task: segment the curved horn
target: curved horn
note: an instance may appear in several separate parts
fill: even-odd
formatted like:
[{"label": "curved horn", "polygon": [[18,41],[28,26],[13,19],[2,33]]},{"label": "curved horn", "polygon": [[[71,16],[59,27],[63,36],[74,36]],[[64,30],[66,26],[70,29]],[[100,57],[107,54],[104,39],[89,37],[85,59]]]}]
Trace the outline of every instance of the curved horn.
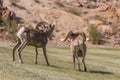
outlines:
[{"label": "curved horn", "polygon": [[71,34],[74,32],[70,31],[69,31],[66,36],[65,36],[59,39],[63,42],[66,41]]},{"label": "curved horn", "polygon": [[35,23],[32,23],[32,27],[35,29],[37,28],[35,27],[39,24]]},{"label": "curved horn", "polygon": [[86,40],[86,34],[83,32],[77,31],[75,32],[74,33],[74,34],[79,35],[81,35],[83,39],[83,42],[87,41]]},{"label": "curved horn", "polygon": [[81,36],[83,37],[83,42],[87,41],[86,40],[86,34],[83,32],[81,32]]}]

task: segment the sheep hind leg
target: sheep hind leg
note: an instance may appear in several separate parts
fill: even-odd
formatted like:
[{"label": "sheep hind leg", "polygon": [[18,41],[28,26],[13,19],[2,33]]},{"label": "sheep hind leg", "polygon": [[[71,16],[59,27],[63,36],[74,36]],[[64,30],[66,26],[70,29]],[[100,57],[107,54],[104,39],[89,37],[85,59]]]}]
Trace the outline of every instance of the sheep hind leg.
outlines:
[{"label": "sheep hind leg", "polygon": [[13,61],[15,61],[15,53],[16,49],[20,46],[21,43],[20,40],[18,40],[16,45],[14,46],[12,55],[13,57]]},{"label": "sheep hind leg", "polygon": [[80,65],[79,54],[78,56],[79,53],[78,52],[79,48],[77,47],[76,46],[75,53],[77,61],[78,69],[80,72],[81,68],[80,70]]},{"label": "sheep hind leg", "polygon": [[76,57],[77,61],[78,69],[78,71],[81,71],[80,66],[80,61],[78,57]]},{"label": "sheep hind leg", "polygon": [[27,45],[27,41],[25,42],[23,42],[18,49],[18,55],[19,63],[23,63],[23,61],[21,57],[21,52],[25,47]]},{"label": "sheep hind leg", "polygon": [[73,58],[74,70],[75,68],[75,55],[73,53]]},{"label": "sheep hind leg", "polygon": [[84,70],[86,73],[87,70],[85,62],[85,57],[86,51],[84,47],[82,47],[82,55],[83,57],[82,62],[84,66]]},{"label": "sheep hind leg", "polygon": [[82,60],[84,67],[84,71],[87,72],[87,70],[85,62],[85,58],[84,56]]}]

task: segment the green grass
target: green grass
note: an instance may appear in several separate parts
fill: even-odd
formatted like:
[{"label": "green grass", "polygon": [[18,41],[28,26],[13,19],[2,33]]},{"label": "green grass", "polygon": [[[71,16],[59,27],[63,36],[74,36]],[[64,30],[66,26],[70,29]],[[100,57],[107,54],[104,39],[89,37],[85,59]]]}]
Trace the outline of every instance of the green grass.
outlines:
[{"label": "green grass", "polygon": [[22,64],[18,63],[18,59],[16,54],[16,60],[14,63],[12,60],[12,50],[13,46],[0,46],[0,80],[119,80],[120,78],[120,49],[101,48],[88,48],[86,59],[87,69],[88,67],[88,72],[78,71],[73,69],[72,58],[72,54],[69,49],[69,48],[60,47],[56,47],[52,46],[47,47],[47,53],[49,61],[51,66],[46,66],[46,65],[43,54],[41,49],[39,49],[39,51],[38,64],[34,64],[34,47],[27,47],[23,50],[22,55],[22,59],[23,57],[24,64]]}]

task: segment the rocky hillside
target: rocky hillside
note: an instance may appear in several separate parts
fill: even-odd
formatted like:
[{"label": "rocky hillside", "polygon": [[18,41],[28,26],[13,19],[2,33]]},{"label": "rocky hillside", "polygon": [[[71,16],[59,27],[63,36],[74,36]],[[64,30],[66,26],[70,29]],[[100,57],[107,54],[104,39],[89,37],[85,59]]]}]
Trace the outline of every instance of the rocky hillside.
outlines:
[{"label": "rocky hillside", "polygon": [[[109,45],[119,45],[114,43],[119,43],[119,37],[120,21],[119,16],[120,18],[120,1],[118,0],[4,0],[4,6],[6,6],[11,10],[15,11],[17,18],[26,23],[30,23],[30,22],[35,20],[39,21],[42,19],[48,22],[48,23],[52,23],[55,22],[56,24],[56,28],[54,33],[55,37],[56,38],[52,41],[50,43],[58,45],[64,45],[68,44],[69,41],[66,41],[66,43],[64,43],[59,40],[60,36],[71,30],[73,31],[77,30],[84,31],[87,35],[88,38],[90,38],[89,31],[90,26],[95,26],[101,34],[102,38],[101,36],[100,44]],[[89,43],[91,43],[90,41]]]}]

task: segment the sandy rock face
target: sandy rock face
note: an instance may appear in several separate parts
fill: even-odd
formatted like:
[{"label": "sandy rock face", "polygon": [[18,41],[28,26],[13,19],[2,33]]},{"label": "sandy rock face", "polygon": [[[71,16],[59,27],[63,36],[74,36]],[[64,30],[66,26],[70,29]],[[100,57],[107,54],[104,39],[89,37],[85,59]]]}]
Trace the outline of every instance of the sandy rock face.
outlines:
[{"label": "sandy rock face", "polygon": [[[63,34],[65,34],[69,31],[71,30],[74,31],[76,30],[83,31],[89,36],[89,30],[88,30],[90,25],[93,24],[102,32],[100,33],[104,33],[105,31],[109,31],[111,34],[112,30],[111,27],[113,24],[118,25],[118,20],[120,16],[120,12],[119,7],[120,9],[119,1],[115,0],[114,1],[110,0],[74,0],[37,0],[18,0],[20,1],[16,3],[17,5],[18,6],[14,6],[8,1],[10,0],[4,0],[4,5],[8,7],[11,10],[15,11],[17,17],[25,23],[31,24],[30,23],[35,20],[39,22],[39,21],[43,20],[51,24],[51,23],[55,23],[56,26],[55,29],[54,33],[55,37],[53,44],[61,44],[63,43],[59,41],[59,37]],[[77,11],[80,12],[80,15],[78,15],[72,14]],[[68,11],[69,7],[70,8],[71,11]],[[59,5],[63,5],[62,7]],[[79,5],[83,4],[82,5],[82,6]],[[66,43],[64,44],[67,44],[67,41]],[[55,2],[57,1],[57,3]],[[73,13],[71,13],[72,11]],[[69,40],[68,42],[69,43]]]}]

